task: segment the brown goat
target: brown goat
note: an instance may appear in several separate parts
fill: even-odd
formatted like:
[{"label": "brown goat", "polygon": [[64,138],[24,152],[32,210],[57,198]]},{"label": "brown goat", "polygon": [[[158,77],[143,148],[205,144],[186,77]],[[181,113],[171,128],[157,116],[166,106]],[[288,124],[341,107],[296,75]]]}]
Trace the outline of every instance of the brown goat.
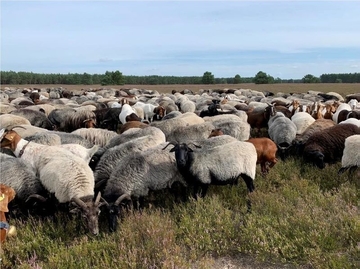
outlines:
[{"label": "brown goat", "polygon": [[[269,169],[273,167],[277,162],[276,154],[278,149],[276,144],[270,139],[265,137],[261,137],[263,138],[250,138],[250,139],[246,141],[252,143],[255,147],[257,154],[257,164],[260,164],[262,174],[265,175],[269,172]],[[269,166],[266,165],[269,164]]]},{"label": "brown goat", "polygon": [[14,189],[10,187],[3,184],[0,184],[0,246],[3,244],[8,234],[13,235],[15,231],[15,227],[10,227],[6,219],[5,212],[9,212],[8,207],[8,203],[14,199],[15,197],[15,193]]}]

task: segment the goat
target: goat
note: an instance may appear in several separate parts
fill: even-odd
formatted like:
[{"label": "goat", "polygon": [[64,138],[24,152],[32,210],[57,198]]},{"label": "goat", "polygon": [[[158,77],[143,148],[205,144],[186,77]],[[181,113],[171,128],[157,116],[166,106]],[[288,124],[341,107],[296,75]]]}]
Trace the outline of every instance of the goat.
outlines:
[{"label": "goat", "polygon": [[0,247],[4,242],[8,234],[9,235],[14,235],[16,230],[14,226],[10,226],[7,221],[6,219],[5,212],[9,212],[8,207],[8,203],[12,201],[15,197],[16,194],[13,188],[3,184],[0,184]]}]

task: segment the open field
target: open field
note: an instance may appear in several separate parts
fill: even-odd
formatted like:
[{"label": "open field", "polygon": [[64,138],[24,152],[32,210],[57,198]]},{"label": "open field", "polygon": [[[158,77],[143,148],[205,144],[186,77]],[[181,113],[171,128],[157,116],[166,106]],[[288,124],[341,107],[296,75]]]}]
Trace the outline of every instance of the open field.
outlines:
[{"label": "open field", "polygon": [[186,89],[192,90],[193,92],[197,92],[201,89],[241,89],[239,88],[261,91],[268,91],[276,93],[278,92],[289,93],[303,93],[311,90],[316,91],[320,91],[325,93],[330,92],[336,92],[344,96],[353,93],[360,92],[360,83],[351,83],[347,84],[343,83],[323,83],[309,84],[297,83],[275,84],[259,84],[247,83],[245,84],[233,84],[195,85],[120,85],[109,85],[105,86],[97,85],[24,85],[0,85],[1,89],[5,87],[17,87],[21,88],[30,87],[44,88],[53,87],[63,87],[73,91],[78,91],[84,89],[95,88],[93,89],[102,88],[113,88],[117,89],[124,88],[136,88],[152,90],[156,90],[162,93],[170,93],[174,90],[180,91]]}]

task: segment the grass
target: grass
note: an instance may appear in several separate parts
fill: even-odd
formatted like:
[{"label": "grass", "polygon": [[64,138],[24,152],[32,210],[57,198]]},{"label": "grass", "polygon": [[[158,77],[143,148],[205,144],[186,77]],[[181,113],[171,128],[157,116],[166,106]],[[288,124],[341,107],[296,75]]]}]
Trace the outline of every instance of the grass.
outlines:
[{"label": "grass", "polygon": [[75,91],[79,91],[84,89],[113,88],[117,89],[124,88],[135,88],[152,90],[156,90],[162,93],[171,93],[173,89],[179,91],[187,89],[197,92],[201,89],[241,89],[239,88],[263,91],[270,91],[275,93],[279,92],[286,93],[304,93],[310,90],[318,91],[326,93],[329,92],[336,92],[341,94],[344,96],[348,94],[355,93],[360,91],[360,83],[320,83],[312,84],[294,83],[272,84],[261,84],[245,83],[243,84],[225,84],[203,85],[122,85],[124,86],[114,85],[105,86],[97,85],[0,85],[1,89],[8,87],[17,87],[21,88],[28,87],[45,88],[58,86],[59,87],[63,87]]},{"label": "grass", "polygon": [[12,219],[10,224],[17,225],[18,237],[10,238],[3,247],[4,253],[1,268],[150,268],[196,268],[210,268],[215,258],[227,255],[251,255],[258,261],[270,261],[277,264],[290,264],[300,268],[360,268],[360,214],[359,210],[360,192],[359,178],[337,175],[340,163],[321,170],[303,164],[297,159],[290,158],[285,162],[278,162],[266,178],[261,177],[259,172],[255,182],[257,190],[249,196],[252,202],[252,214],[247,213],[246,201],[248,197],[244,181],[237,186],[210,187],[207,198],[196,200],[192,199],[184,204],[176,204],[165,192],[155,195],[156,202],[152,203],[141,212],[135,211],[127,213],[115,233],[109,233],[103,215],[100,220],[101,235],[94,237],[90,236],[76,230],[76,221],[63,214],[58,213],[58,222],[33,218],[26,220]]}]

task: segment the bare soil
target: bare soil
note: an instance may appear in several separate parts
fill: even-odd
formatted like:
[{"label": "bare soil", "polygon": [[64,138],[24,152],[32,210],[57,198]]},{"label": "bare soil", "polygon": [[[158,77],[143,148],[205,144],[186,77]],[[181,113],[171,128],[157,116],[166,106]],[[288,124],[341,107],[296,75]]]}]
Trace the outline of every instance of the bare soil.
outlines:
[{"label": "bare soil", "polygon": [[92,89],[108,88],[121,89],[125,88],[129,89],[133,88],[153,90],[156,90],[161,93],[171,93],[173,90],[180,91],[187,89],[196,93],[201,89],[250,89],[260,91],[269,91],[275,93],[281,92],[284,93],[304,93],[310,90],[324,92],[324,93],[335,92],[344,96],[348,94],[360,92],[360,83],[318,83],[314,84],[294,83],[270,84],[263,84],[245,83],[243,84],[222,84],[204,85],[200,84],[168,85],[111,85],[104,86],[98,85],[65,85],[61,84],[57,85],[52,84],[42,85],[31,84],[23,85],[0,85],[0,89],[4,89],[6,87],[31,88],[39,88],[62,87],[72,91],[82,91]]}]

